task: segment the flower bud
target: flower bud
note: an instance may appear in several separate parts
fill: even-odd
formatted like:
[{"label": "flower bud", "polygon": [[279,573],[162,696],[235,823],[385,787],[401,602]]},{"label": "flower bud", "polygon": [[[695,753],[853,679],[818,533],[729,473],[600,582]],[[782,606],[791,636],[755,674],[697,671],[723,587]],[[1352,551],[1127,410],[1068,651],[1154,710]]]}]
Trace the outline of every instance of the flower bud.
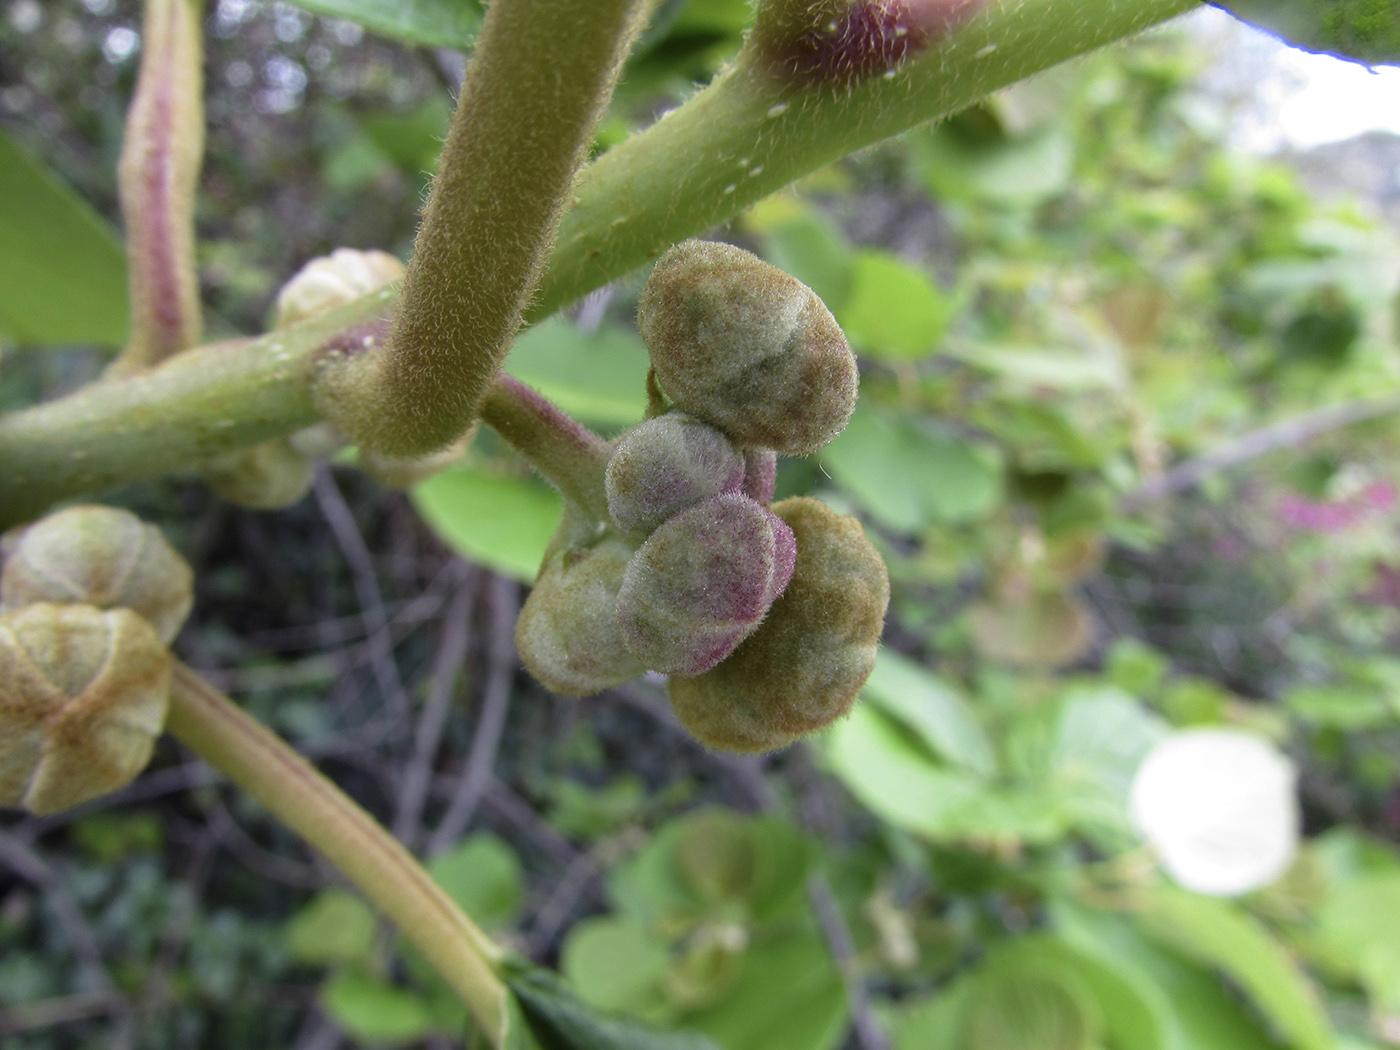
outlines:
[{"label": "flower bud", "polygon": [[713,496],[737,490],[745,478],[745,463],[722,432],[683,413],[671,412],[641,423],[622,439],[607,465],[605,481],[609,512],[616,525],[624,532],[647,535],[673,516]]},{"label": "flower bud", "polygon": [[280,509],[294,504],[303,498],[312,486],[313,472],[310,460],[296,449],[289,438],[279,438],[219,456],[200,464],[200,474],[209,487],[221,498],[244,507],[260,510]]},{"label": "flower bud", "polygon": [[405,269],[397,258],[382,251],[338,248],[329,255],[310,260],[284,286],[277,297],[277,309],[274,327],[284,328],[349,303],[401,278]]},{"label": "flower bud", "polygon": [[37,603],[0,617],[0,806],[21,806],[35,814],[53,814],[125,786],[145,767],[164,723],[170,691],[172,658],[148,622],[127,608],[102,611],[92,606]]},{"label": "flower bud", "polygon": [[796,555],[792,530],[773,512],[745,496],[735,493],[715,496],[666,521],[642,545],[627,564],[617,601],[617,616],[627,648],[649,669],[672,674],[695,675],[712,668],[753,632],[790,580]]},{"label": "flower bud", "polygon": [[698,677],[671,677],[668,690],[676,713],[683,725],[706,746],[729,751],[762,751],[778,748],[826,726],[847,712],[873,668],[890,589],[884,563],[856,520],[839,514],[812,498],[793,498],[774,505],[773,510],[794,532],[798,551],[792,579],[759,628],[724,661]]},{"label": "flower bud", "polygon": [[525,668],[551,691],[566,696],[586,696],[635,677],[645,670],[623,644],[616,613],[617,594],[632,547],[612,537],[590,548],[567,546],[548,555],[546,563],[518,618],[515,639],[517,651]]},{"label": "flower bud", "polygon": [[758,502],[766,504],[770,502],[775,492],[777,468],[777,456],[773,451],[766,449],[750,449],[745,452],[745,473],[741,492]]},{"label": "flower bud", "polygon": [[22,531],[0,577],[0,611],[12,611],[37,602],[86,604],[101,608],[129,608],[150,623],[163,643],[172,641],[190,612],[193,600],[193,575],[188,565],[154,526],[146,524],[128,511],[99,505],[78,505],[48,516]]},{"label": "flower bud", "polygon": [[358,451],[357,463],[365,473],[386,487],[398,489],[407,489],[429,478],[461,460],[475,435],[476,428],[474,424],[465,434],[446,448],[423,456],[397,456],[362,447]]},{"label": "flower bud", "polygon": [[802,283],[744,250],[722,243],[686,241],[662,255],[644,289],[638,305],[638,326],[648,347],[659,385],[679,408],[723,430],[738,446],[769,448],[786,455],[805,455],[829,443],[844,427],[854,409],[857,381],[855,360],[840,327],[817,295]]}]

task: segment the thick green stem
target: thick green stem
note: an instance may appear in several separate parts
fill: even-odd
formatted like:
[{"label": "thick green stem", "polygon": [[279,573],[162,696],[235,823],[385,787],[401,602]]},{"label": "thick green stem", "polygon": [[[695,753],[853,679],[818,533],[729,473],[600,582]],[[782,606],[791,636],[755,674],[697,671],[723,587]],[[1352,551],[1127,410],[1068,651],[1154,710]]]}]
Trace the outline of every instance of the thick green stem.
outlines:
[{"label": "thick green stem", "polygon": [[166,728],[260,802],[331,862],[392,920],[462,998],[494,1047],[505,1046],[509,1013],[509,993],[495,971],[505,953],[476,926],[389,833],[295,751],[186,666],[177,664]]},{"label": "thick green stem", "polygon": [[380,352],[353,359],[325,374],[321,399],[329,418],[360,444],[394,455],[424,455],[450,444],[468,429],[520,326],[524,307],[537,286],[566,197],[649,0],[495,0],[488,9],[446,141],[405,280],[391,340]]},{"label": "thick green stem", "polygon": [[503,437],[565,496],[583,508],[599,522],[609,521],[603,475],[612,449],[608,443],[582,426],[535,391],[512,377],[502,374],[489,387],[481,408],[481,420]]},{"label": "thick green stem", "polygon": [[367,342],[387,338],[390,294],[384,291],[297,326],[252,341],[212,344],[179,355],[153,371],[89,386],[57,401],[0,416],[0,528],[32,519],[59,500],[125,483],[154,478],[189,468],[218,454],[291,433],[319,420],[311,392],[316,369],[324,358],[363,350]]},{"label": "thick green stem", "polygon": [[[534,321],[654,257],[673,243],[701,232],[807,172],[864,145],[967,105],[987,92],[1197,6],[1194,0],[1004,0],[973,15],[952,33],[886,74],[832,82],[782,78],[753,44],[732,70],[657,124],[610,151],[583,170],[574,186],[538,295],[525,315]],[[258,359],[241,364],[197,356],[176,383],[160,377],[137,389],[114,383],[0,419],[0,523],[23,520],[54,502],[106,485],[154,477],[201,458],[292,432],[315,418],[307,388],[315,372],[305,361],[267,368],[269,343],[318,361],[318,343],[292,337],[292,329],[228,354]],[[222,399],[225,430],[216,433],[203,413],[214,392]],[[387,301],[376,299],[342,313],[357,320],[392,307]],[[333,400],[338,383],[332,379],[318,393]],[[99,429],[91,433],[76,425],[92,421]]]},{"label": "thick green stem", "polygon": [[943,38],[894,67],[855,78],[784,77],[774,73],[771,62],[753,35],[735,64],[705,90],[643,132],[608,151],[581,173],[573,194],[577,200],[562,220],[549,268],[526,317],[533,322],[660,254],[667,247],[729,218],[796,179],[847,154],[926,121],[946,116],[1015,81],[1195,8],[1198,0],[1000,0],[971,15]]},{"label": "thick green stem", "polygon": [[145,0],[142,59],[134,96],[127,119],[118,173],[121,203],[127,240],[132,326],[126,348],[114,364],[113,374],[124,374],[152,365],[197,343],[202,326],[195,256],[194,197],[203,155],[204,132],[201,17],[201,0]]}]

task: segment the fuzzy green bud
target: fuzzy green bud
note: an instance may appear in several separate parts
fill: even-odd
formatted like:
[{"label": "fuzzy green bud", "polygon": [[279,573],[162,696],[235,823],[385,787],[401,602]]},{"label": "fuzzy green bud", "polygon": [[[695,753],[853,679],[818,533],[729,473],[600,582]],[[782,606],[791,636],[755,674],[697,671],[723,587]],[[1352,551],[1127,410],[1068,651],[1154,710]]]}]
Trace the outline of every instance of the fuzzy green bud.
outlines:
[{"label": "fuzzy green bud", "polygon": [[208,460],[199,467],[202,478],[219,497],[244,507],[261,510],[279,509],[293,505],[304,497],[312,485],[313,471],[311,461],[294,447],[290,439],[283,438],[269,441]]},{"label": "fuzzy green bud", "polygon": [[518,618],[515,639],[517,651],[525,668],[551,691],[566,696],[586,696],[635,677],[646,670],[623,644],[616,613],[617,594],[632,548],[614,537],[587,548],[566,546],[551,553]]},{"label": "fuzzy green bud", "polygon": [[671,412],[639,424],[622,439],[608,463],[605,480],[609,512],[615,524],[624,532],[648,535],[668,519],[710,497],[737,490],[745,478],[745,461],[721,432],[683,413]]},{"label": "fuzzy green bud", "polygon": [[802,283],[746,251],[723,243],[687,241],[671,249],[658,261],[638,304],[638,327],[650,351],[656,378],[665,394],[682,410],[721,429],[739,446],[768,448],[787,455],[805,455],[829,443],[844,427],[854,408],[857,384],[856,363],[842,331],[819,297]]},{"label": "fuzzy green bud", "polygon": [[0,806],[19,806],[40,815],[70,808],[124,786],[146,766],[164,722],[169,700],[172,658],[148,621],[127,609],[103,611],[89,605],[40,603],[0,616]]},{"label": "fuzzy green bud", "polygon": [[405,268],[397,258],[382,251],[338,248],[329,255],[310,260],[283,286],[277,298],[275,328],[284,328],[337,308],[369,294],[401,278]]},{"label": "fuzzy green bud", "polygon": [[700,742],[715,749],[747,752],[772,750],[825,727],[848,712],[874,665],[890,588],[884,563],[856,520],[839,514],[813,498],[791,498],[772,508],[796,536],[797,558],[791,581],[757,630],[724,661],[697,677],[671,677],[669,694],[679,720]]},{"label": "fuzzy green bud", "polygon": [[716,666],[753,632],[789,582],[796,554],[792,532],[772,511],[739,493],[715,496],[666,521],[639,548],[626,567],[617,601],[617,616],[626,646],[647,668],[669,674],[696,675]]},{"label": "fuzzy green bud", "polygon": [[47,516],[21,532],[0,576],[0,612],[10,612],[37,602],[87,604],[103,609],[125,607],[147,620],[164,643],[172,641],[189,614],[193,601],[193,572],[156,527],[146,524],[128,511],[100,505],[78,505]]}]

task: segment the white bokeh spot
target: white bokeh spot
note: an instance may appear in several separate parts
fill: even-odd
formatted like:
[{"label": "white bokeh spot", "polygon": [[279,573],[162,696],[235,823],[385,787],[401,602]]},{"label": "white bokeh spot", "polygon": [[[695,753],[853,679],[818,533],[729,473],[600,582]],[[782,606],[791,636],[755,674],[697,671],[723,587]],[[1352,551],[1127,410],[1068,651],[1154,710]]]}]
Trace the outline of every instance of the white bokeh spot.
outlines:
[{"label": "white bokeh spot", "polygon": [[1215,896],[1236,896],[1271,884],[1288,869],[1297,851],[1300,819],[1296,791],[1296,772],[1290,760],[1263,738],[1243,730],[1212,727],[1175,731],[1149,752],[1135,775],[1130,798],[1132,821],[1156,853],[1161,866],[1178,884],[1192,891]]}]

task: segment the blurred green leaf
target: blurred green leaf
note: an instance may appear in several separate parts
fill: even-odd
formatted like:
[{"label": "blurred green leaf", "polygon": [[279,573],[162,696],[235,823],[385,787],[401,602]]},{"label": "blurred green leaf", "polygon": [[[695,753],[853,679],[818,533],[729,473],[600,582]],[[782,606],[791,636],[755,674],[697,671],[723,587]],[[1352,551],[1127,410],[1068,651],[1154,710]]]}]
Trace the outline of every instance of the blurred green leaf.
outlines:
[{"label": "blurred green leaf", "polygon": [[973,142],[950,126],[908,136],[916,169],[935,199],[992,201],[1013,205],[1029,205],[1068,190],[1073,175],[1074,145],[1066,126],[1055,124],[1018,136],[996,136]]},{"label": "blurred green leaf", "polygon": [[347,891],[331,888],[319,894],[293,917],[286,929],[287,947],[293,958],[303,963],[319,965],[366,961],[372,949],[377,921],[372,910],[361,898]]},{"label": "blurred green leaf", "polygon": [[507,975],[507,983],[518,998],[527,1024],[543,1050],[722,1050],[710,1040],[692,1032],[660,1030],[630,1018],[598,1015],[574,996],[554,974],[526,965],[518,965],[514,972]]},{"label": "blurred green leaf", "polygon": [[432,858],[427,867],[429,874],[478,924],[488,929],[499,929],[511,925],[519,908],[523,892],[523,875],[520,863],[513,850],[501,838],[489,833],[478,833],[470,836],[448,850]]},{"label": "blurred green leaf", "polygon": [[1291,712],[1304,721],[1320,727],[1330,727],[1345,731],[1353,731],[1393,724],[1397,717],[1387,700],[1377,689],[1350,685],[1294,687],[1284,694],[1284,703]]},{"label": "blurred green leaf", "polygon": [[954,311],[953,299],[941,290],[924,271],[911,265],[892,253],[874,249],[862,249],[854,255],[849,296],[836,315],[849,340],[857,350],[881,359],[915,359],[926,356],[938,348]]},{"label": "blurred green leaf", "polygon": [[452,111],[450,100],[444,94],[435,94],[411,112],[387,112],[366,115],[359,121],[368,140],[406,175],[413,177],[433,172],[446,135]]},{"label": "blurred green leaf", "polygon": [[712,1037],[727,1050],[836,1050],[845,1035],[848,1017],[844,985],[824,941],[814,934],[777,939],[753,946],[744,954],[742,969],[731,993],[718,1005],[686,1016],[684,1023]]},{"label": "blurred green leaf", "polygon": [[909,659],[885,648],[880,652],[874,670],[863,691],[864,698],[909,727],[937,754],[947,761],[980,774],[990,774],[995,771],[996,761],[991,742],[967,702],[948,682]]},{"label": "blurred green leaf", "polygon": [[1265,1032],[1259,1022],[1214,974],[1145,939],[1128,918],[1093,909],[1058,898],[1050,903],[1051,926],[1072,946],[1103,961],[1137,989],[1147,1001],[1156,1001],[1166,1028],[1166,1050],[1279,1050],[1280,1045]]},{"label": "blurred green leaf", "polygon": [[26,345],[93,343],[119,347],[126,339],[128,324],[126,259],[121,242],[104,220],[77,194],[0,130],[0,339]]},{"label": "blurred green leaf", "polygon": [[997,454],[989,446],[964,440],[928,420],[877,408],[859,407],[844,432],[821,453],[822,466],[881,524],[898,532],[915,532],[935,522],[949,523],[976,520],[993,511],[1002,496],[1002,468]]},{"label": "blurred green leaf", "polygon": [[378,1044],[402,1044],[420,1038],[432,1031],[432,1014],[426,1001],[419,996],[394,986],[364,971],[352,969],[336,973],[321,989],[321,1004],[327,1015],[348,1032],[361,1039]]},{"label": "blurred green leaf", "polygon": [[670,961],[667,947],[636,919],[628,916],[607,916],[585,919],[571,928],[561,950],[560,970],[582,1000],[604,1011],[620,1011],[648,1016],[661,1003],[659,985]]},{"label": "blurred green leaf", "polygon": [[599,427],[626,427],[641,421],[646,405],[645,383],[650,364],[649,355],[635,331],[606,323],[587,333],[564,318],[551,318],[521,333],[507,359],[506,370],[513,376],[539,391],[563,410]]},{"label": "blurred green leaf", "polygon": [[796,218],[782,223],[770,232],[765,244],[765,256],[769,262],[800,280],[813,290],[831,311],[839,317],[850,294],[852,279],[852,255],[850,245],[832,223],[818,212],[809,208]]},{"label": "blurred green leaf", "polygon": [[473,561],[528,583],[537,576],[546,546],[562,515],[562,500],[555,491],[541,482],[492,474],[472,467],[445,471],[414,487],[411,493],[413,503],[426,522],[454,550]]},{"label": "blurred green leaf", "polygon": [[1238,985],[1253,1005],[1296,1050],[1332,1050],[1335,1038],[1315,991],[1282,944],[1256,919],[1228,901],[1198,895],[1171,887],[1160,887],[1146,898],[1140,921],[1155,939],[1223,972]]},{"label": "blurred green leaf", "polygon": [[1217,4],[1302,48],[1324,52],[1368,63],[1400,62],[1400,11],[1388,0],[1225,0]]},{"label": "blurred green leaf", "polygon": [[1370,874],[1359,876],[1331,887],[1317,915],[1318,934],[1332,950],[1335,960],[1361,981],[1375,1010],[1392,1014],[1400,1010],[1400,874]]},{"label": "blurred green leaf", "polygon": [[480,27],[483,10],[478,0],[292,0],[296,5],[319,14],[346,19],[360,24],[377,33],[413,43],[461,50],[471,46]]},{"label": "blurred green leaf", "polygon": [[1066,696],[1050,752],[1053,781],[1057,790],[1072,801],[1076,821],[1127,832],[1128,826],[1127,802],[1133,778],[1146,753],[1168,733],[1171,727],[1132,698],[1112,686],[1073,686]]}]

